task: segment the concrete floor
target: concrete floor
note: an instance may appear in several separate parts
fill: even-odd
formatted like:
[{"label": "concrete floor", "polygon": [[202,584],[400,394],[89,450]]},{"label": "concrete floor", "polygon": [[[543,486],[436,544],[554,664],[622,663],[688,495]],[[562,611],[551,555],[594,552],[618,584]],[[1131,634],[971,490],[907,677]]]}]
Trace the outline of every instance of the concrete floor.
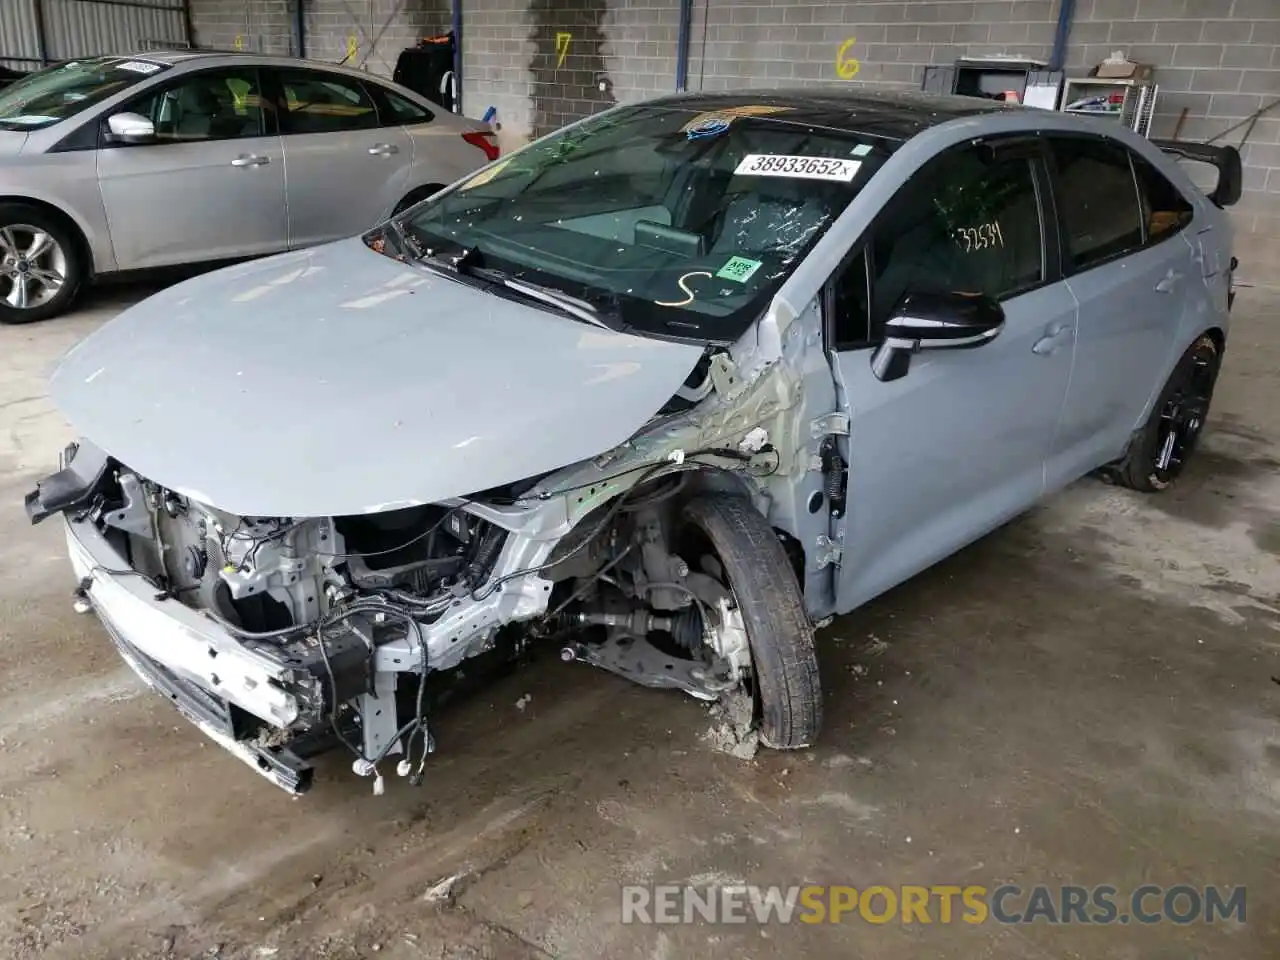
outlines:
[{"label": "concrete floor", "polygon": [[[44,378],[55,356],[143,290],[98,294],[74,317],[0,332],[0,843],[0,955],[17,958],[274,957],[891,958],[1273,958],[1280,954],[1280,687],[1270,678],[1280,674],[1280,294],[1243,290],[1205,447],[1175,490],[1147,498],[1087,481],[820,634],[828,723],[818,748],[803,754],[763,754],[748,764],[709,751],[699,738],[708,721],[699,704],[546,658],[437,717],[438,752],[419,791],[395,780],[381,799],[332,762],[308,797],[293,802],[210,743],[122,668],[97,622],[71,613],[71,577],[56,524],[28,527],[20,499],[69,434],[45,397]],[[910,925],[644,927],[619,925],[619,883],[689,880],[701,883],[976,884],[1248,885],[1247,922],[1184,926]],[[424,904],[422,895],[437,879],[466,871],[453,905]]]}]

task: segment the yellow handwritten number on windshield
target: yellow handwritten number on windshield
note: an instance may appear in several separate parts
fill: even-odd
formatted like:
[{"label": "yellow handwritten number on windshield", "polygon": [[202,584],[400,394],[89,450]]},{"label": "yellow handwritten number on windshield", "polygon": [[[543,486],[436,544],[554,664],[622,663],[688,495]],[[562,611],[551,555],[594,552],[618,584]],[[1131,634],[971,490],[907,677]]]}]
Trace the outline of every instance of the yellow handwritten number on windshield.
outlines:
[{"label": "yellow handwritten number on windshield", "polygon": [[700,276],[710,278],[713,274],[708,271],[692,271],[681,276],[677,282],[681,289],[686,295],[686,299],[678,301],[654,301],[655,305],[670,307],[686,306],[694,301],[696,297],[693,291],[689,289],[685,282],[688,278]]}]

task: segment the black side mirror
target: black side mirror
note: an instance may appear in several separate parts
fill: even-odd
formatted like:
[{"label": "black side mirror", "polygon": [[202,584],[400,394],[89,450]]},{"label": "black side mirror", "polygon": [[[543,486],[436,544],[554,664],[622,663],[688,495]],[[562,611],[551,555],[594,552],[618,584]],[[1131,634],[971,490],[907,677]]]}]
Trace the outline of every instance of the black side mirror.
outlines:
[{"label": "black side mirror", "polygon": [[871,357],[873,373],[883,381],[895,380],[905,375],[909,367],[911,355],[921,350],[962,349],[983,346],[1000,333],[1005,321],[1003,310],[994,298],[979,294],[945,293],[912,293],[905,295],[887,321],[884,340]]}]

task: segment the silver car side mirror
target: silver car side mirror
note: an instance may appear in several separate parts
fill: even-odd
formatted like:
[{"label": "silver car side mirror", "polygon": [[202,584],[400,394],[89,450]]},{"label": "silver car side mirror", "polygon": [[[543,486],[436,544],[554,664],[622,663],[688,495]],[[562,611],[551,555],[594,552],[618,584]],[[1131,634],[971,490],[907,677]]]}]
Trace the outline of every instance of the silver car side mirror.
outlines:
[{"label": "silver car side mirror", "polygon": [[1004,312],[998,301],[989,296],[954,293],[935,294],[913,293],[905,296],[886,323],[884,340],[873,353],[871,360],[874,376],[883,381],[895,380],[905,375],[909,367],[911,355],[921,350],[960,349],[982,346],[999,334],[1005,323]]},{"label": "silver car side mirror", "polygon": [[124,112],[110,116],[108,120],[108,128],[113,139],[125,143],[144,143],[153,140],[155,136],[155,127],[151,120],[137,113]]}]

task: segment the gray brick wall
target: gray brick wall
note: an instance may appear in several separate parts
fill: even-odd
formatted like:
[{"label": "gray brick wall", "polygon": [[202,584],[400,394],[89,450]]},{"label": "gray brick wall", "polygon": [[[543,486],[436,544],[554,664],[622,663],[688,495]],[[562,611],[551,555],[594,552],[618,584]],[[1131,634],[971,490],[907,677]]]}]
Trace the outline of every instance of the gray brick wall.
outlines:
[{"label": "gray brick wall", "polygon": [[[1001,54],[1048,59],[1054,34],[1058,0],[696,0],[690,50],[689,87],[719,90],[798,85],[849,84],[918,89],[925,65],[951,63],[956,57]],[[678,0],[464,0],[463,58],[464,102],[470,116],[495,106],[506,146],[617,102],[628,102],[675,89]],[[1280,0],[1079,0],[1067,55],[1067,70],[1081,74],[1116,48],[1156,66],[1161,91],[1153,133],[1168,136],[1181,119],[1180,136],[1206,140],[1280,97]],[[342,59],[353,35],[357,44],[355,64],[389,75],[399,50],[423,36],[448,30],[450,0],[374,0],[372,18],[367,0],[306,0],[309,56],[334,61]],[[290,53],[295,45],[290,0],[191,0],[197,43],[230,48],[239,34],[249,49]],[[1280,268],[1280,110],[1280,106],[1256,122],[1244,148],[1246,197],[1233,212],[1241,231],[1276,240],[1273,264]],[[842,80],[836,64],[842,58],[859,63],[856,76]],[[1243,127],[1221,141],[1239,144]]]},{"label": "gray brick wall", "polygon": [[[463,92],[468,114],[481,115],[489,105],[496,107],[505,134],[515,141],[607,107],[615,102],[632,102],[675,90],[679,0],[465,0],[463,10]],[[606,91],[599,91],[599,80],[606,80]]]},{"label": "gray brick wall", "polygon": [[[450,0],[376,0],[371,4],[366,0],[304,0],[306,54],[309,58],[333,62],[343,62],[353,41],[356,53],[347,62],[375,73],[390,75],[401,50],[416,43],[419,38],[448,32],[450,25]],[[198,46],[233,50],[239,37],[244,50],[295,55],[297,40],[293,0],[192,0],[192,22]]]},{"label": "gray brick wall", "polygon": [[[1180,138],[1206,141],[1280,98],[1280,0],[1081,0],[1068,54],[1068,70],[1083,70],[1116,49],[1124,49],[1132,58],[1156,64],[1160,92],[1152,135],[1170,136],[1181,119]],[[1239,244],[1242,260],[1280,269],[1280,105],[1258,119],[1242,149],[1245,165],[1245,195],[1232,212],[1238,230],[1264,241],[1261,245]],[[1240,146],[1246,127],[1241,127],[1218,141]]]},{"label": "gray brick wall", "polygon": [[[1048,58],[1057,17],[1054,0],[936,0],[932,2],[861,0],[854,2],[771,2],[767,0],[713,0],[707,11],[704,58],[701,17],[696,25],[691,82],[715,90],[736,89],[745,85],[773,87],[797,85],[852,83],[912,89],[919,87],[925,65],[950,63],[959,56],[999,54]],[[857,71],[850,81],[841,79],[836,60],[857,61]]]},{"label": "gray brick wall", "polygon": [[191,5],[192,23],[197,46],[220,49],[234,49],[238,38],[243,49],[252,51],[290,54],[295,53],[290,0],[254,0],[250,4],[240,0],[193,0]]},{"label": "gray brick wall", "polygon": [[529,0],[470,0],[463,5],[463,104],[468,115],[480,116],[491,106],[496,107],[498,120],[502,127],[500,139],[505,146],[522,140],[533,127],[533,104],[534,84],[529,64],[535,48],[531,23],[528,12]]}]

